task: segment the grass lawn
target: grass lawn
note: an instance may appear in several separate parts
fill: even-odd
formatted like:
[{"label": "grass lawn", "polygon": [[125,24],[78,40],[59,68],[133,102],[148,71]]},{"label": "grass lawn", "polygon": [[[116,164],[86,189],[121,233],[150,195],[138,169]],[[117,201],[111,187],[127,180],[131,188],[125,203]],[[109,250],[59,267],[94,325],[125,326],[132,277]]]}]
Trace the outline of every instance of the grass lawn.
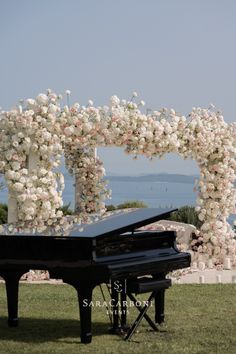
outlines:
[{"label": "grass lawn", "polygon": [[[93,313],[93,342],[88,345],[81,344],[79,336],[79,318],[76,291],[68,285],[42,285],[24,284],[20,285],[20,293],[19,310],[20,322],[18,328],[7,328],[5,285],[0,283],[0,354],[43,353],[67,354],[80,353],[113,354],[164,353],[173,354],[171,353],[227,354],[236,353],[236,286],[232,284],[194,285],[173,285],[166,293],[166,322],[159,332],[153,332],[143,318],[139,329],[139,333],[135,333],[130,342],[126,342],[117,336],[108,334],[109,322],[105,308],[94,308]],[[94,300],[103,300],[98,287],[94,292]],[[135,318],[138,311],[131,307],[129,318]],[[149,310],[149,315],[154,311],[153,306]],[[140,298],[146,299],[146,294]]]}]

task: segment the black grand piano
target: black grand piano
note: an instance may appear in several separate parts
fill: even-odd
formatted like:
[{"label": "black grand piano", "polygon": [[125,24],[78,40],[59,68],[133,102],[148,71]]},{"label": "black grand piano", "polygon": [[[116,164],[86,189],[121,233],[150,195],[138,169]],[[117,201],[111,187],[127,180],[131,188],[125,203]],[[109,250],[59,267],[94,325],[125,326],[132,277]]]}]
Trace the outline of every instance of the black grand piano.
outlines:
[{"label": "black grand piano", "polygon": [[[162,219],[167,219],[174,210],[166,210],[150,208],[146,208],[128,212],[117,214],[84,226],[83,232],[79,231],[79,227],[73,226],[67,236],[46,236],[42,234],[22,234],[0,235],[0,275],[5,281],[6,285],[8,308],[8,326],[18,326],[18,287],[20,277],[31,269],[48,270],[51,278],[60,279],[71,285],[77,290],[80,311],[81,343],[90,343],[92,339],[91,326],[91,306],[84,306],[85,300],[88,304],[92,299],[92,293],[95,286],[104,283],[136,279],[141,276],[150,275],[161,281],[165,279],[167,273],[174,270],[190,266],[190,254],[177,251],[175,240],[175,231],[147,231],[137,230],[141,227]],[[114,319],[114,327],[117,326],[117,315]],[[125,323],[125,315],[122,322]]]}]

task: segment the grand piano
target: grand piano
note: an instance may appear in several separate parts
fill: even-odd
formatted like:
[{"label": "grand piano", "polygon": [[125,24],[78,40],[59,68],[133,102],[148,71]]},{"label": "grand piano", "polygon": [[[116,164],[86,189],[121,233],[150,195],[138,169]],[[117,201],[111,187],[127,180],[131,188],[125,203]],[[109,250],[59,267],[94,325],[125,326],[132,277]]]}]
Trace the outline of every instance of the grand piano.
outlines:
[{"label": "grand piano", "polygon": [[84,225],[83,231],[79,231],[81,226],[73,226],[66,236],[35,234],[18,233],[9,235],[0,234],[0,276],[5,280],[7,296],[8,312],[8,325],[12,327],[18,325],[18,292],[19,280],[23,274],[32,269],[48,270],[51,278],[60,279],[76,288],[78,296],[80,314],[81,338],[81,343],[90,343],[92,339],[91,322],[91,307],[83,304],[92,302],[92,294],[94,287],[100,284],[128,280],[147,275],[153,276],[164,280],[167,273],[174,270],[190,266],[190,254],[181,252],[177,248],[175,242],[175,231],[148,231],[140,230],[141,227],[169,217],[174,210],[167,210],[152,208],[145,208],[129,212],[122,212],[97,221],[91,224]]}]

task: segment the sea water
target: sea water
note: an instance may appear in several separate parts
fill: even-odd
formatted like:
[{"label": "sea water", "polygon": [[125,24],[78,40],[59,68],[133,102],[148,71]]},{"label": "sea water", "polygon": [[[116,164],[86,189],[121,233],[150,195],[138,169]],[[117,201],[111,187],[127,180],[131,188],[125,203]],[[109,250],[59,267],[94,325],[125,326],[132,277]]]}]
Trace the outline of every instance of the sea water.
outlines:
[{"label": "sea water", "polygon": [[[194,206],[196,205],[197,194],[194,190],[193,184],[189,183],[162,182],[156,181],[147,182],[134,180],[124,181],[113,181],[108,179],[108,188],[112,190],[112,198],[105,201],[106,205],[114,204],[115,206],[129,200],[137,200],[142,201],[149,207],[174,208],[178,208],[185,205]],[[74,180],[69,174],[65,174],[65,188],[63,192],[63,199],[64,205],[69,204],[72,210],[74,207]],[[7,189],[0,191],[0,203],[7,203]],[[236,218],[234,214],[229,217],[229,221],[231,225]]]},{"label": "sea water", "polygon": [[[129,200],[137,200],[142,201],[149,207],[173,208],[179,208],[186,205],[191,206],[196,206],[197,192],[194,191],[194,185],[190,183],[161,182],[155,181],[150,182],[137,181],[133,180],[129,181],[110,181],[108,176],[108,183],[107,187],[112,190],[111,199],[105,200],[106,205],[112,205],[116,206]],[[70,208],[74,208],[74,189],[72,177],[67,175],[65,178],[65,189],[63,193],[63,199],[65,204],[70,203]],[[231,215],[228,219],[231,225],[235,219],[236,221],[236,215]]]}]

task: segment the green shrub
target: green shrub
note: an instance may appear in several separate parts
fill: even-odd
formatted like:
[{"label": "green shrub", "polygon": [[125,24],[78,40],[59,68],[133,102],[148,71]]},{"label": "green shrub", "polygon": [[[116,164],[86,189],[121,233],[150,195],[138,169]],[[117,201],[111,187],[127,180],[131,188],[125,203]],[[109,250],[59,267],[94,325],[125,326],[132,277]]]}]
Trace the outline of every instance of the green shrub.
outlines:
[{"label": "green shrub", "polygon": [[117,205],[117,209],[134,208],[147,208],[147,206],[143,201],[135,200],[128,200],[121,204]]},{"label": "green shrub", "polygon": [[111,204],[112,205],[106,205],[106,209],[107,211],[111,211],[116,210],[116,206],[115,206]]},{"label": "green shrub", "polygon": [[168,220],[170,220],[178,222],[181,222],[194,225],[197,229],[199,229],[203,223],[203,222],[198,219],[198,214],[195,210],[195,207],[191,206],[184,206],[180,208],[179,207],[178,211],[172,213]]},{"label": "green shrub", "polygon": [[0,224],[3,224],[7,223],[8,213],[8,208],[7,204],[4,204],[0,203]]},{"label": "green shrub", "polygon": [[70,203],[69,203],[65,205],[58,210],[61,210],[63,213],[63,215],[72,215],[74,214],[73,210],[68,207],[70,207]]}]

